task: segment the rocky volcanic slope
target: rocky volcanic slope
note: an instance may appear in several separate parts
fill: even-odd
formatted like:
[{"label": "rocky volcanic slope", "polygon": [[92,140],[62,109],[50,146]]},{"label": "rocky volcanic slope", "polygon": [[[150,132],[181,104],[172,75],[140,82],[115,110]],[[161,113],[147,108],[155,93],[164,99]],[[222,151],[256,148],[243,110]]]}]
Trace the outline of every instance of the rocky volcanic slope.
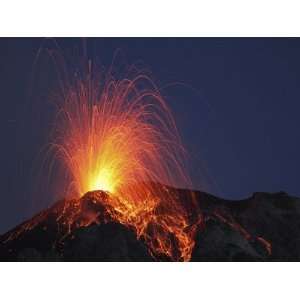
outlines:
[{"label": "rocky volcanic slope", "polygon": [[[107,212],[95,198],[100,197],[109,197],[103,191],[87,193],[80,202],[63,200],[59,201],[49,208],[0,237],[0,260],[5,261],[142,261],[165,260],[165,258],[152,258],[143,240],[138,240],[132,230],[109,219]],[[224,200],[202,192],[196,192],[196,196],[203,215],[203,222],[198,227],[195,246],[192,255],[191,261],[300,261],[300,199],[288,195],[282,192],[274,194],[264,193],[256,193],[250,198],[239,201]],[[188,205],[189,201],[186,191],[178,190],[180,200]],[[105,219],[106,223],[98,224],[97,219]]]}]

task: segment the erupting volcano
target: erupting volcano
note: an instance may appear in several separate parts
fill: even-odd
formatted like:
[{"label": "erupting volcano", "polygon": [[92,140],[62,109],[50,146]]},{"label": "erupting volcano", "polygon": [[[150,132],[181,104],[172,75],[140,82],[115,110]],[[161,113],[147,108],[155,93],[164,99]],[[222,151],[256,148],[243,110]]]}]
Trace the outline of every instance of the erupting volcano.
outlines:
[{"label": "erupting volcano", "polygon": [[[176,193],[157,187],[156,182],[173,187],[180,183],[183,187],[191,188],[190,180],[184,168],[184,150],[172,115],[158,89],[150,78],[136,70],[134,76],[120,79],[114,78],[110,72],[101,78],[93,70],[90,61],[87,70],[75,76],[66,84],[64,82],[62,97],[56,100],[58,110],[49,151],[53,163],[58,162],[69,181],[66,191],[67,198],[79,199],[87,192],[99,190],[107,192],[110,196],[98,199],[105,208],[110,208],[110,218],[134,229],[138,238],[143,237],[154,255],[165,255],[173,259],[189,260],[194,244],[195,226],[200,222],[200,213],[197,220],[191,220],[191,213],[197,209],[197,205],[190,204],[189,208],[178,201]],[[192,191],[189,196],[193,199]]]},{"label": "erupting volcano", "polygon": [[[222,200],[205,193],[194,191],[185,164],[185,152],[172,114],[155,83],[143,72],[133,66],[127,69],[126,76],[121,78],[114,76],[111,67],[105,74],[89,61],[85,68],[59,75],[60,88],[54,99],[57,109],[44,162],[47,167],[47,172],[66,197],[62,200],[0,237],[0,257],[4,260],[26,259],[53,260],[169,260],[174,261],[205,260],[288,260],[299,259],[299,240],[284,240],[279,231],[293,232],[297,235],[299,224],[299,201],[283,193],[273,194],[254,194],[251,198],[241,201]],[[174,188],[180,185],[182,189]]]}]

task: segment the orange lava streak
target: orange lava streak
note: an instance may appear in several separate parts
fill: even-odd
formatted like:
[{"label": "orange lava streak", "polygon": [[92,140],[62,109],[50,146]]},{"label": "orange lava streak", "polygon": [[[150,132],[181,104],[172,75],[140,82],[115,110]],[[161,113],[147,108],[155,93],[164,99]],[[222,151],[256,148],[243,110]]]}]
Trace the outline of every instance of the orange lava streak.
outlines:
[{"label": "orange lava streak", "polygon": [[118,80],[109,75],[101,81],[89,71],[82,77],[75,76],[63,90],[63,99],[59,99],[59,110],[55,124],[54,137],[51,149],[67,171],[70,181],[67,191],[79,198],[88,191],[101,190],[109,192],[112,196],[107,198],[103,204],[113,208],[112,218],[123,224],[134,228],[138,236],[144,239],[153,255],[164,255],[174,260],[189,260],[194,244],[194,228],[190,228],[189,215],[186,209],[177,201],[175,193],[168,190],[157,189],[156,182],[174,186],[179,183],[184,186],[189,187],[190,181],[184,170],[183,162],[184,152],[173,118],[167,106],[153,82],[146,75],[138,74],[132,78],[126,78]]}]

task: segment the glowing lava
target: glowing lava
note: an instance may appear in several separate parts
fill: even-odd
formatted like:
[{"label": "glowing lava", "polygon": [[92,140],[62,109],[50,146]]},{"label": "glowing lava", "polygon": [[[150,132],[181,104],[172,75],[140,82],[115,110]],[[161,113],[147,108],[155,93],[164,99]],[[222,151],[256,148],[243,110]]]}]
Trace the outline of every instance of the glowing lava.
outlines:
[{"label": "glowing lava", "polygon": [[112,196],[102,201],[105,206],[113,208],[111,217],[121,223],[134,229],[138,237],[142,237],[146,242],[152,254],[163,255],[175,260],[189,260],[194,244],[195,226],[191,226],[189,211],[179,202],[175,193],[166,189],[158,189],[154,183],[158,182],[167,185],[175,186],[179,184],[186,187],[190,187],[190,181],[184,170],[184,150],[178,134],[174,120],[165,102],[153,82],[146,76],[140,73],[121,79],[116,79],[110,73],[104,77],[95,76],[90,65],[89,70],[79,77],[77,73],[64,86],[61,99],[58,99],[59,109],[55,123],[53,141],[50,145],[56,159],[61,162],[62,169],[66,171],[70,183],[67,188],[69,194],[79,199],[84,194],[89,191],[100,190],[108,191]]},{"label": "glowing lava", "polygon": [[115,193],[115,188],[116,180],[114,180],[114,171],[106,168],[102,168],[94,174],[92,174],[90,179],[88,179],[88,189],[89,191],[100,190],[107,191],[111,193]]}]

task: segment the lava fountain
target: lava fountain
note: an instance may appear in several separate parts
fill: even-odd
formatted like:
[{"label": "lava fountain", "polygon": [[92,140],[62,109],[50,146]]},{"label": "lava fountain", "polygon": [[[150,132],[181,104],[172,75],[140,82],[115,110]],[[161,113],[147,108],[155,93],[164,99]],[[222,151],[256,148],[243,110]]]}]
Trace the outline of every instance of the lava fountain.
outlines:
[{"label": "lava fountain", "polygon": [[[99,199],[105,207],[113,207],[110,211],[112,219],[135,230],[137,237],[144,240],[153,256],[166,256],[173,260],[189,260],[194,244],[195,225],[191,225],[190,217],[191,211],[181,203],[174,189],[169,189],[168,186],[175,186],[179,183],[186,187],[192,187],[184,166],[184,151],[174,119],[159,90],[150,77],[135,69],[135,75],[118,79],[113,76],[110,70],[101,78],[93,71],[91,61],[85,72],[75,74],[64,84],[58,100],[58,108],[53,130],[52,141],[49,148],[53,160],[59,163],[65,172],[69,182],[66,193],[77,199],[89,191],[104,190],[111,196]],[[194,198],[192,192],[189,197]]]}]

